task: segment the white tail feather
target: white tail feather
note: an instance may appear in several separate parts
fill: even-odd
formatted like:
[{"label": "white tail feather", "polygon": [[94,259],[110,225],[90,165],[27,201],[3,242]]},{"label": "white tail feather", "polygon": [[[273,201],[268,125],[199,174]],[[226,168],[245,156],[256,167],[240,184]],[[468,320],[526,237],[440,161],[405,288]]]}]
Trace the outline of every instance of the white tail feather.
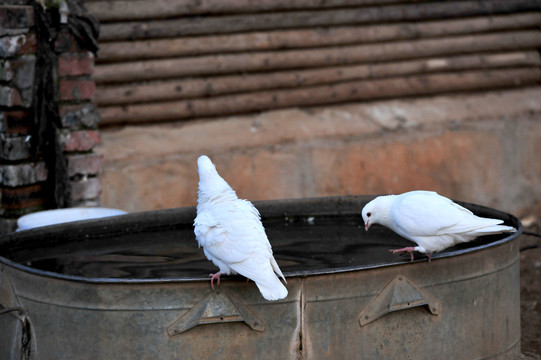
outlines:
[{"label": "white tail feather", "polygon": [[287,282],[278,265],[274,257],[271,257],[271,265],[274,271],[275,272],[283,279],[286,284]]},{"label": "white tail feather", "polygon": [[473,231],[473,232],[479,236],[484,235],[497,234],[505,232],[512,232],[510,233],[516,232],[516,229],[512,227],[503,225],[493,225],[495,226],[490,226],[486,227]]},{"label": "white tail feather", "polygon": [[273,257],[271,255],[270,262],[263,266],[262,264],[257,262],[255,258],[250,258],[245,261],[239,263],[231,264],[231,268],[238,273],[254,281],[259,289],[263,297],[268,300],[278,300],[287,296],[288,292],[287,290],[273,270],[275,264],[276,266],[278,275],[283,276]]},{"label": "white tail feather", "polygon": [[284,285],[280,281],[277,277],[275,282],[274,282],[273,286],[269,287],[259,283],[255,283],[263,297],[267,300],[277,300],[285,298],[288,294],[288,292]]}]

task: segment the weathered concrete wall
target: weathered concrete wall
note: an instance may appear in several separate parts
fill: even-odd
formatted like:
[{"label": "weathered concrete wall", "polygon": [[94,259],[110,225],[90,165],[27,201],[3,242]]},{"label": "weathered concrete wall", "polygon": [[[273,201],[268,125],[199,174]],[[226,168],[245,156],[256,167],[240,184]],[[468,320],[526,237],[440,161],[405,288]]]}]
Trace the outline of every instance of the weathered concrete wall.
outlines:
[{"label": "weathered concrete wall", "polygon": [[107,130],[102,133],[103,144],[99,150],[105,157],[102,200],[104,205],[134,211],[194,205],[196,201],[197,183],[196,158],[203,153],[209,155],[222,175],[242,197],[254,200],[353,194],[397,193],[415,189],[432,189],[452,198],[486,205],[521,215],[541,208],[541,87],[527,89],[344,105],[304,110],[294,109],[269,112],[251,116],[233,117],[193,122],[175,126],[129,127],[118,130]]}]

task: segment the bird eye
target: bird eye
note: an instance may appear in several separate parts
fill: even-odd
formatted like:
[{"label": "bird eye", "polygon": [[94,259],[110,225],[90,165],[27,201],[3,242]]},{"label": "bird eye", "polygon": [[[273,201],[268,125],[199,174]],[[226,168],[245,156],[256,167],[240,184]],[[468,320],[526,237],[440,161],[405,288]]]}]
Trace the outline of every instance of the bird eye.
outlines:
[{"label": "bird eye", "polygon": [[367,217],[370,217],[371,216],[371,212],[368,212],[367,215]]}]

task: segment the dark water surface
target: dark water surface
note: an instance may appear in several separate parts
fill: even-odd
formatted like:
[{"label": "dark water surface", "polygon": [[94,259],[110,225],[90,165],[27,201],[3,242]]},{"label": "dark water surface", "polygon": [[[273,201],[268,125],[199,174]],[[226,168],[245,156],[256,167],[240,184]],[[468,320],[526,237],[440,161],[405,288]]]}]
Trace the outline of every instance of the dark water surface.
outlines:
[{"label": "dark water surface", "polygon": [[[127,230],[123,231],[115,230],[108,234],[90,232],[69,234],[49,239],[45,235],[38,241],[22,242],[10,247],[0,245],[0,254],[12,261],[36,269],[72,276],[88,278],[123,279],[184,279],[189,280],[208,279],[209,273],[219,271],[204,255],[202,249],[198,248],[192,226],[182,225],[136,231]],[[357,215],[327,216],[285,218],[265,221],[264,224],[277,261],[286,276],[339,271],[358,268],[408,262],[410,255],[402,256],[392,254],[387,250],[415,245],[379,225],[373,225],[367,233],[364,229],[361,217]],[[447,251],[480,246],[505,237],[505,235],[485,237],[453,248]],[[426,261],[424,254],[415,254],[416,261]]]}]

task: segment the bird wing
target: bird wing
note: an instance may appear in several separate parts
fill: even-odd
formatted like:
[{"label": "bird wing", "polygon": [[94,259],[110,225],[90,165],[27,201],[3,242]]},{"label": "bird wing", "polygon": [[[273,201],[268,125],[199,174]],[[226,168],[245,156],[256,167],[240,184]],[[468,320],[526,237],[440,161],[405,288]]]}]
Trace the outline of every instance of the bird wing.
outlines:
[{"label": "bird wing", "polygon": [[[272,255],[271,247],[259,218],[259,213],[250,202],[243,200],[237,200],[233,202],[220,204],[208,208],[198,216],[194,222],[196,237],[207,253],[225,263],[233,269],[248,278],[255,277],[258,270],[253,262],[247,260],[261,258],[261,263],[268,262]],[[254,266],[242,266],[244,262]]]},{"label": "bird wing", "polygon": [[399,196],[393,205],[391,212],[392,218],[398,228],[406,234],[413,237],[422,236],[430,236],[464,232],[480,226],[468,219],[472,218],[477,218],[471,211],[434,192],[418,191],[419,192],[408,193],[403,196]]}]

